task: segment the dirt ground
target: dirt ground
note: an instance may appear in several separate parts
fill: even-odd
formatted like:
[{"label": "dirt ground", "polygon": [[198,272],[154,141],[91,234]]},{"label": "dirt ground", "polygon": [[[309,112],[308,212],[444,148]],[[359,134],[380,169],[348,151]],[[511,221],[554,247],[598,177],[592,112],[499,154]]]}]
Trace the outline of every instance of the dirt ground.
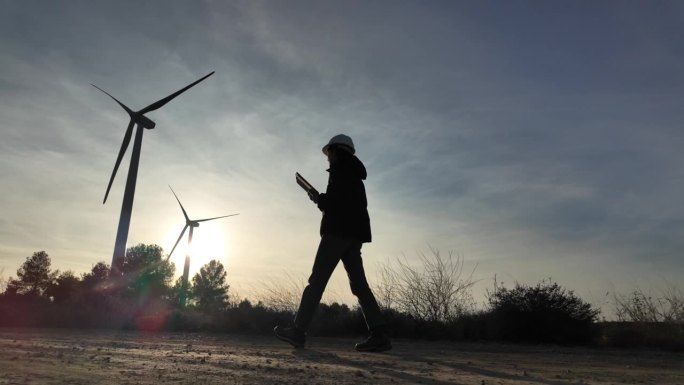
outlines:
[{"label": "dirt ground", "polygon": [[294,350],[288,345],[268,336],[260,336],[98,331],[0,329],[0,384],[298,384],[353,385],[372,384],[471,384],[475,385],[514,384],[552,385],[569,384],[684,384],[684,354],[668,352],[510,345],[394,340],[394,349],[386,353],[358,353],[353,350],[354,339],[310,338],[306,349]]}]

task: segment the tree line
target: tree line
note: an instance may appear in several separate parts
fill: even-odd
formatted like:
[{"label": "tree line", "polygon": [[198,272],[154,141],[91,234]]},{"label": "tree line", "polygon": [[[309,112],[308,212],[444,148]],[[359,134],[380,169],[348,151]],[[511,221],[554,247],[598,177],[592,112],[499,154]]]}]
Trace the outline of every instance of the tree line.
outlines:
[{"label": "tree line", "polygon": [[[403,260],[383,265],[374,290],[394,337],[463,340],[489,340],[533,343],[588,344],[614,346],[652,346],[677,350],[684,349],[684,300],[679,290],[671,289],[668,297],[654,299],[640,291],[624,296],[614,296],[618,322],[600,321],[600,311],[569,290],[548,279],[533,285],[516,284],[511,289],[495,281],[493,289],[487,291],[485,309],[476,308],[472,295],[473,273],[464,271],[463,257],[450,253],[445,257],[432,248],[429,254],[420,254],[418,267]],[[256,303],[230,296],[226,269],[221,262],[213,260],[203,266],[193,277],[187,291],[187,305],[183,306],[179,300],[185,291],[181,278],[173,282],[175,265],[164,257],[161,246],[140,244],[126,250],[121,276],[112,276],[110,267],[103,262],[96,263],[90,271],[79,276],[70,271],[52,270],[50,257],[44,250],[33,253],[5,283],[0,299],[0,326],[29,327],[114,328],[147,330],[270,333],[273,325],[292,320],[303,285],[290,277],[289,283],[273,282],[265,287]],[[337,303],[319,305],[311,334],[325,336],[356,335],[364,333],[365,325],[359,308]]]},{"label": "tree line", "polygon": [[[45,251],[39,251],[28,257],[17,271],[17,278],[11,277],[6,281],[4,291],[0,296],[0,325],[11,326],[49,326],[132,327],[131,323],[150,318],[163,318],[179,308],[179,300],[183,292],[182,277],[172,283],[175,270],[174,264],[164,257],[161,246],[140,244],[127,249],[120,276],[112,276],[110,266],[103,262],[96,263],[90,271],[79,276],[68,270],[63,272],[51,269],[51,259]],[[226,282],[227,272],[221,262],[213,260],[203,266],[192,278],[191,283],[187,289],[192,310],[207,313],[220,312],[228,306],[228,294],[229,286]]]}]

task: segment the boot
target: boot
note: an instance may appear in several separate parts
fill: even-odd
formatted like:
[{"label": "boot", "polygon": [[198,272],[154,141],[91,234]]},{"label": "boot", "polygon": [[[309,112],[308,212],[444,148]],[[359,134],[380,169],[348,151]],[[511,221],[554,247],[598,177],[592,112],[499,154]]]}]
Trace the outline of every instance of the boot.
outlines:
[{"label": "boot", "polygon": [[290,343],[293,347],[298,348],[304,348],[305,345],[306,333],[300,330],[295,327],[286,327],[276,326],[274,329],[274,333],[276,337],[283,341]]},{"label": "boot", "polygon": [[371,330],[369,337],[365,340],[355,345],[355,350],[362,352],[379,352],[386,351],[392,349],[391,341],[384,331],[379,329]]}]

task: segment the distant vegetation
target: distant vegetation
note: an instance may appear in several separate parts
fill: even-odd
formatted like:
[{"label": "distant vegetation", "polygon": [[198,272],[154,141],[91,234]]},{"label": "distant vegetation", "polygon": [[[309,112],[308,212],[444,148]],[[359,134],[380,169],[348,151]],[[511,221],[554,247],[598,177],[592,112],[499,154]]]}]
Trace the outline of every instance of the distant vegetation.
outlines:
[{"label": "distant vegetation", "polygon": [[648,293],[641,289],[636,289],[628,295],[614,295],[614,302],[616,305],[616,313],[619,321],[650,323],[666,322],[664,323],[678,322],[680,323],[684,322],[684,295],[681,290],[673,285],[668,285],[668,287],[655,294]]},{"label": "distant vegetation", "polygon": [[[673,286],[654,297],[638,289],[630,295],[613,295],[618,322],[599,322],[599,311],[567,289],[550,280],[544,280],[535,285],[516,284],[512,289],[495,282],[483,309],[477,309],[472,296],[473,272],[463,272],[463,257],[451,254],[443,255],[432,248],[429,255],[421,254],[418,267],[400,259],[383,265],[374,289],[394,337],[483,341],[508,341],[526,343],[578,344],[625,347],[647,346],[675,350],[684,350],[684,297],[681,291]],[[152,330],[269,333],[274,325],[291,321],[304,285],[292,277],[280,282],[265,282],[262,295],[255,302],[231,296],[226,267],[214,260],[204,265],[192,279],[187,290],[188,301],[185,307],[178,306],[184,290],[181,280],[173,281],[175,266],[166,259],[160,246],[140,244],[127,250],[121,276],[111,276],[109,266],[103,262],[94,265],[90,272],[77,275],[70,271],[52,270],[50,256],[44,251],[35,252],[17,269],[16,278],[0,276],[0,326],[20,327],[115,328]],[[358,308],[336,303],[320,305],[310,334],[324,336],[356,335],[366,333],[363,317]]]},{"label": "distant vegetation", "polygon": [[0,293],[4,293],[5,289],[6,291],[7,284],[7,280],[5,277],[4,272],[4,268],[1,268],[0,271]]}]

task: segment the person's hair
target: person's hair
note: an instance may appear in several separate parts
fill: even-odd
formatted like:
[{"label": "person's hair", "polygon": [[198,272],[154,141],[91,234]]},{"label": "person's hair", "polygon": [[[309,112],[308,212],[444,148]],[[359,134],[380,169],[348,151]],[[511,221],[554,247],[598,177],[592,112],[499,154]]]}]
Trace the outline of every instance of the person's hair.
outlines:
[{"label": "person's hair", "polygon": [[348,147],[342,144],[333,144],[335,145],[331,145],[328,147],[328,151],[335,151],[335,152],[339,157],[340,152],[350,156],[352,155],[351,150],[352,149],[347,150]]},{"label": "person's hair", "polygon": [[342,145],[333,145],[328,148],[328,154],[334,154],[334,156],[331,160],[331,165],[340,162],[340,161],[345,162],[345,159],[349,158],[353,156],[350,152],[342,148]]}]

